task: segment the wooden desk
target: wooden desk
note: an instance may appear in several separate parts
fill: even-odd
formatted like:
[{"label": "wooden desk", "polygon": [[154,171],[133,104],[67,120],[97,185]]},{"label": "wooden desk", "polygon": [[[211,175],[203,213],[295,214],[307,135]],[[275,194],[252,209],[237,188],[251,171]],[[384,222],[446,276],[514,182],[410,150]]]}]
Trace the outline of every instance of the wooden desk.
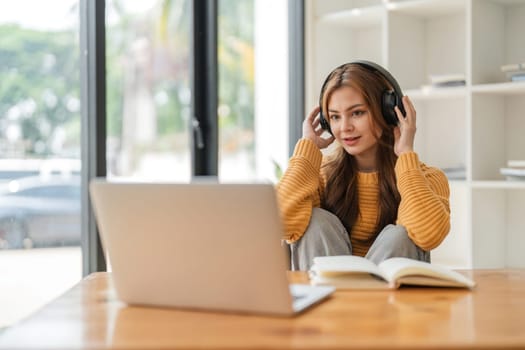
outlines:
[{"label": "wooden desk", "polygon": [[[477,290],[431,289],[417,288],[392,291],[338,291],[328,300],[299,316],[292,318],[278,318],[169,309],[129,307],[116,300],[110,277],[108,273],[95,273],[84,279],[75,287],[26,320],[0,334],[0,349],[163,349],[179,348],[222,349],[334,349],[338,348],[359,349],[466,348],[481,349],[525,348],[525,270],[480,270],[466,273],[478,282]],[[306,282],[306,275],[299,273],[289,273],[293,282]]]}]

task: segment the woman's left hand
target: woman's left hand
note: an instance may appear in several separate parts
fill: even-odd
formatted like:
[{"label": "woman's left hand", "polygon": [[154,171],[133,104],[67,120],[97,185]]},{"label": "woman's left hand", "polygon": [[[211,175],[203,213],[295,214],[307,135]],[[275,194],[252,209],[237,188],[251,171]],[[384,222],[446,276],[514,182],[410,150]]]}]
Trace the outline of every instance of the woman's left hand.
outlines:
[{"label": "woman's left hand", "polygon": [[397,156],[399,156],[404,153],[413,151],[414,141],[416,130],[416,111],[413,105],[408,96],[403,96],[402,100],[404,108],[406,112],[406,116],[403,115],[398,107],[396,105],[395,110],[399,123],[394,129],[394,134],[395,140],[394,147],[394,151]]}]

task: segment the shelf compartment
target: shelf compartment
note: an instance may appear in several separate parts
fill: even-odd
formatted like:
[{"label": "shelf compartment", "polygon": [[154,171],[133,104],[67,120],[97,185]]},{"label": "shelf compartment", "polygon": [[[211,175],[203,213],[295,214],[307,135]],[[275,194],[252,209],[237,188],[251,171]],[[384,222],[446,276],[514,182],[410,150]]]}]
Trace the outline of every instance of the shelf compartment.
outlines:
[{"label": "shelf compartment", "polygon": [[450,98],[445,101],[437,99],[423,100],[414,99],[413,101],[417,114],[417,129],[414,148],[419,155],[421,160],[430,166],[434,166],[444,169],[448,168],[453,169],[464,168],[466,173],[466,146],[465,135],[467,126],[466,109],[466,99],[463,97]]},{"label": "shelf compartment", "polygon": [[446,266],[457,269],[467,269],[472,267],[471,237],[469,227],[469,217],[464,214],[465,209],[468,205],[470,199],[468,185],[464,182],[450,181],[450,186],[451,192],[450,197],[451,219],[451,228],[449,233],[443,242],[435,249],[431,253],[432,262],[437,264]]},{"label": "shelf compartment", "polygon": [[525,47],[522,34],[525,30],[525,2],[519,1],[472,0],[472,85],[503,82],[509,81],[501,70],[502,65],[525,62]]},{"label": "shelf compartment", "polygon": [[429,86],[418,89],[411,89],[403,91],[405,95],[409,96],[413,100],[427,100],[438,99],[440,100],[452,98],[452,99],[457,98],[465,97],[468,90],[464,87],[442,87],[438,88]]},{"label": "shelf compartment", "polygon": [[525,268],[525,262],[522,257],[522,248],[525,244],[525,218],[522,211],[525,206],[525,190],[503,189],[473,188],[472,193],[472,232],[473,268],[501,268],[505,267],[516,268]]},{"label": "shelf compartment", "polygon": [[418,89],[430,83],[430,75],[439,75],[462,74],[467,80],[466,71],[466,37],[465,6],[463,1],[453,1],[461,6],[449,6],[452,2],[444,1],[445,6],[441,13],[434,14],[431,10],[426,10],[434,6],[439,6],[437,1],[416,1],[418,2],[393,3],[399,7],[388,12],[388,38],[387,42],[388,66],[391,72],[398,80],[403,89]]},{"label": "shelf compartment", "polygon": [[525,138],[523,134],[525,127],[525,119],[522,114],[525,109],[525,100],[521,94],[498,94],[474,93],[472,97],[472,180],[476,181],[493,180],[505,180],[504,176],[500,174],[500,168],[507,167],[507,160],[525,160]]}]

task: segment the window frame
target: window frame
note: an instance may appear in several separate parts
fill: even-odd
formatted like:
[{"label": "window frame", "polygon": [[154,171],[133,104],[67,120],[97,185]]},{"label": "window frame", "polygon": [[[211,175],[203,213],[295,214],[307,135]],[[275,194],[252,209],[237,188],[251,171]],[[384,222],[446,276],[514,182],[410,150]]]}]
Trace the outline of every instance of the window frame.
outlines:
[{"label": "window frame", "polygon": [[106,176],[106,87],[105,74],[106,68],[105,45],[105,18],[106,0],[93,1],[89,0],[80,0],[80,38],[81,124],[81,236],[82,262],[82,275],[86,276],[93,272],[106,270],[106,263],[89,196],[89,183],[91,179]]}]

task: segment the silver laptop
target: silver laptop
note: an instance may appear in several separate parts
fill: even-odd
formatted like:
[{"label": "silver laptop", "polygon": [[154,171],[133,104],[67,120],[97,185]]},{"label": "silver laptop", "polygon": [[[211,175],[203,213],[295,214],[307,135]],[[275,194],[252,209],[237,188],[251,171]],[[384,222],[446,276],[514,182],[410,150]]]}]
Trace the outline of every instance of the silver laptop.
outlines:
[{"label": "silver laptop", "polygon": [[285,252],[281,246],[282,229],[273,184],[227,184],[209,183],[175,184],[109,182],[103,179],[96,179],[90,183],[90,194],[104,249],[109,256],[116,293],[122,301],[133,304],[283,315],[293,315],[322,300],[333,292],[334,288],[325,286],[289,285],[286,274],[288,266]]}]

